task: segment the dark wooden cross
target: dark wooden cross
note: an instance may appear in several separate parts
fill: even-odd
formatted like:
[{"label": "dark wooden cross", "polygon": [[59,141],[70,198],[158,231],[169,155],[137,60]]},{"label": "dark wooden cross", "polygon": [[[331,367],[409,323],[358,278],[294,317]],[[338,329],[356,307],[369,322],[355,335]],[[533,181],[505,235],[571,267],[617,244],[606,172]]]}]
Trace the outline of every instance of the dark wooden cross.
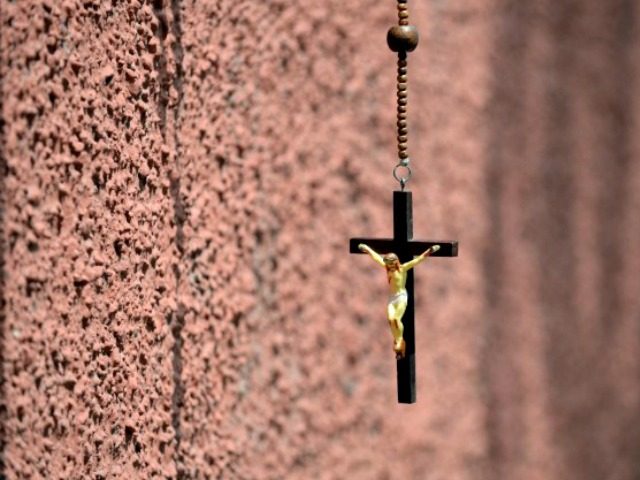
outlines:
[{"label": "dark wooden cross", "polygon": [[[394,239],[386,239],[354,238],[350,240],[350,253],[361,254],[358,245],[362,243],[369,245],[372,249],[383,254],[392,252],[398,255],[400,262],[404,263],[413,259],[435,245],[440,245],[440,249],[431,256],[438,257],[455,257],[458,253],[458,241],[413,241],[413,228],[412,197],[411,192],[395,191],[393,195]],[[406,289],[408,293],[408,304],[403,318],[404,328],[404,339],[406,343],[406,350],[405,357],[397,360],[397,376],[398,402],[411,404],[416,402],[414,309],[414,279],[413,268],[407,274]]]}]

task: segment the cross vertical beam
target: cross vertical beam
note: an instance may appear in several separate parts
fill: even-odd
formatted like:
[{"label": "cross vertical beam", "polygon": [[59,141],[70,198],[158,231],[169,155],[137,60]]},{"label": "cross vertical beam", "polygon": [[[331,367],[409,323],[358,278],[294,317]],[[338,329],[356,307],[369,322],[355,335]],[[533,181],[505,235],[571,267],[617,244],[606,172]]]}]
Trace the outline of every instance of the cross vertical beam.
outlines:
[{"label": "cross vertical beam", "polygon": [[[437,257],[454,257],[458,255],[458,241],[430,241],[426,242],[413,240],[413,217],[411,192],[395,191],[393,195],[393,225],[394,239],[386,239],[354,238],[350,240],[350,253],[358,254],[362,253],[357,246],[364,242],[379,253],[396,253],[402,263],[412,260],[416,256],[421,254],[434,245],[439,245],[441,249],[430,256]],[[409,404],[416,402],[415,342],[414,275],[413,269],[407,272],[406,287],[408,295],[407,307],[403,316],[404,332],[404,339],[406,344],[405,357],[396,361],[397,367],[397,380],[398,402]]]},{"label": "cross vertical beam", "polygon": [[[405,357],[396,360],[397,370],[397,394],[399,403],[411,404],[416,402],[415,342],[415,319],[414,296],[414,270],[412,269],[407,273],[406,288],[408,295],[407,307],[402,320],[404,327],[404,339],[406,344]],[[408,246],[413,237],[413,221],[412,198],[411,192],[394,191],[393,196],[393,217],[395,252],[398,256],[401,264],[411,260],[415,257]]]}]

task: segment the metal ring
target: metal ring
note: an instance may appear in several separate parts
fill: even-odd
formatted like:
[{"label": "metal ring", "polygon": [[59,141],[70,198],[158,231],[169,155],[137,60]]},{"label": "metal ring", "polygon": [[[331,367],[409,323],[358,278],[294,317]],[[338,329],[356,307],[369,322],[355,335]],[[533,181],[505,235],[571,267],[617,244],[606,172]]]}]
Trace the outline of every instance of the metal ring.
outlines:
[{"label": "metal ring", "polygon": [[[403,165],[401,162],[394,167],[393,171],[393,175],[394,179],[400,183],[402,190],[404,190],[405,186],[410,179],[412,175],[412,171],[409,165]],[[406,169],[406,176],[400,176],[397,171],[401,168]]]}]

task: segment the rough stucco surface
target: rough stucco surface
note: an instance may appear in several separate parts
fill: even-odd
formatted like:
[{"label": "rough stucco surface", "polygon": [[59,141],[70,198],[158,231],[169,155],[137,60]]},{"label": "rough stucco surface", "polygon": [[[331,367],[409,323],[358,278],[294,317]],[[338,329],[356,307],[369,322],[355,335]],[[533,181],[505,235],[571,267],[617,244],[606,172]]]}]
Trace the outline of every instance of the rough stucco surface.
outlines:
[{"label": "rough stucco surface", "polygon": [[2,98],[2,391],[0,465],[8,478],[86,479],[154,478],[289,479],[520,479],[633,480],[640,474],[636,456],[640,443],[640,253],[639,249],[640,163],[636,162],[639,112],[637,8],[632,0],[412,2],[413,21],[422,31],[422,43],[410,62],[415,237],[460,239],[461,257],[428,261],[417,273],[418,404],[410,407],[395,404],[395,369],[384,312],[385,278],[366,258],[347,255],[348,236],[391,234],[395,61],[384,45],[385,30],[394,22],[394,2],[184,1],[0,1]]}]

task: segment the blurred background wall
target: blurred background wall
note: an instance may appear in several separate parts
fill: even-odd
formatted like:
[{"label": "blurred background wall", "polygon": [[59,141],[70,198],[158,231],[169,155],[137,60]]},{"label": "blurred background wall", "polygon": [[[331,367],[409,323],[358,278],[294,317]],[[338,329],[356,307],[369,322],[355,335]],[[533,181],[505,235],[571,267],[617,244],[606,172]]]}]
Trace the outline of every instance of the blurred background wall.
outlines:
[{"label": "blurred background wall", "polygon": [[349,236],[391,234],[391,169],[394,163],[395,59],[385,46],[386,29],[395,22],[395,1],[373,1],[1,0],[1,90],[2,368],[0,465],[7,478],[90,479],[120,478],[527,480],[638,480],[640,474],[640,200],[639,9],[634,0],[427,0],[410,2],[412,21],[421,30],[421,45],[410,58],[410,117],[416,238],[459,238],[460,258],[431,260],[417,270],[418,403],[412,407],[395,403],[395,368],[385,316],[385,277],[364,257],[347,255]]}]

